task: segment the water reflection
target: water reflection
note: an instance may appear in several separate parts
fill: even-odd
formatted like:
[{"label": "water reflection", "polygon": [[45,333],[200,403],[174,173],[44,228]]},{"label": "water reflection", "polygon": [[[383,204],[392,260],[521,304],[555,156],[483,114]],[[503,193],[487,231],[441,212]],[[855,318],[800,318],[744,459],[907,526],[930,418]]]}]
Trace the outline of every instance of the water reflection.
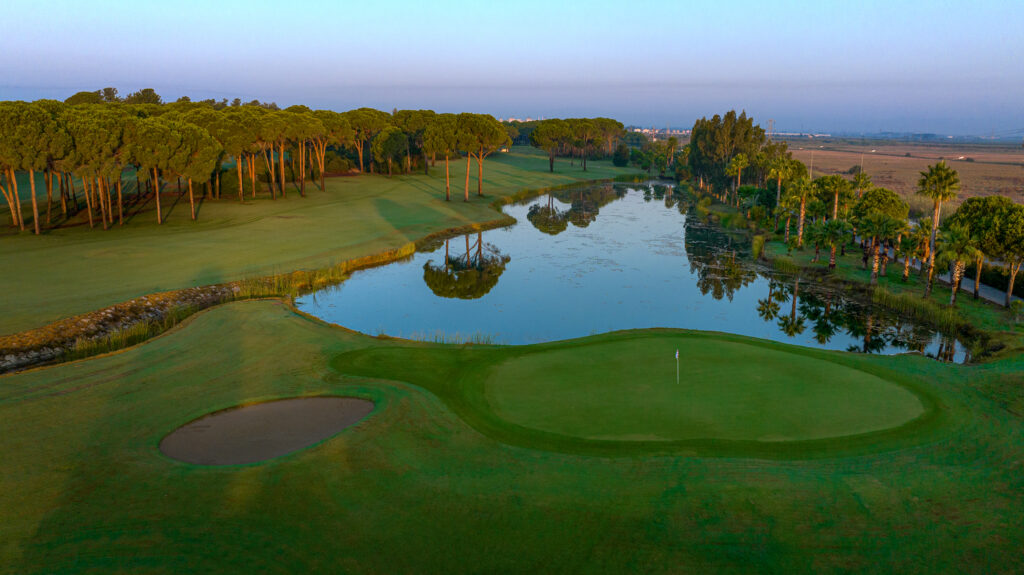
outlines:
[{"label": "water reflection", "polygon": [[[577,228],[585,228],[595,221],[602,206],[622,197],[629,191],[626,187],[609,184],[593,186],[568,188],[547,193],[545,203],[534,203],[528,207],[527,219],[537,230],[550,235],[558,235],[567,229],[570,223]],[[561,209],[555,205],[556,201],[561,204],[569,204],[568,209]]]},{"label": "water reflection", "polygon": [[446,239],[444,243],[445,250],[443,263],[437,264],[431,260],[423,265],[423,280],[433,293],[439,297],[465,299],[478,299],[489,293],[497,283],[511,257],[503,255],[495,246],[483,243],[482,234],[478,232],[471,245],[471,234],[465,234],[465,255],[450,256],[450,240]]},{"label": "water reflection", "polygon": [[697,276],[696,284],[702,295],[710,295],[716,300],[720,300],[724,297],[731,301],[739,289],[750,284],[757,278],[757,274],[748,262],[743,261],[750,255],[749,243],[743,236],[734,232],[730,233],[717,226],[703,222],[695,217],[686,219],[686,233],[684,243],[689,262],[690,271]]},{"label": "water reflection", "polygon": [[511,227],[466,235],[436,244],[431,251],[418,253],[409,261],[358,272],[335,289],[300,298],[297,305],[315,315],[365,333],[385,333],[399,337],[419,333],[479,333],[504,343],[517,344],[557,340],[622,329],[656,327],[675,327],[728,332],[827,349],[887,354],[914,351],[949,361],[967,359],[968,349],[960,342],[872,304],[863,292],[822,283],[812,275],[781,274],[752,259],[749,236],[707,222],[692,206],[689,197],[667,184],[605,185],[566,188],[506,209],[519,223]]}]

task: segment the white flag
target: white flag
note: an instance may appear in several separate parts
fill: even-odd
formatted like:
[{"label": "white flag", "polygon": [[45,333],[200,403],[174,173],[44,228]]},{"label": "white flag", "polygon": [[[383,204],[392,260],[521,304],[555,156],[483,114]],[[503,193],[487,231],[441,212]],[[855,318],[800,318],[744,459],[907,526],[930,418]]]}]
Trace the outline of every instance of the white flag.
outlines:
[{"label": "white flag", "polygon": [[679,357],[679,353],[678,348],[675,353],[675,357],[678,361]]}]

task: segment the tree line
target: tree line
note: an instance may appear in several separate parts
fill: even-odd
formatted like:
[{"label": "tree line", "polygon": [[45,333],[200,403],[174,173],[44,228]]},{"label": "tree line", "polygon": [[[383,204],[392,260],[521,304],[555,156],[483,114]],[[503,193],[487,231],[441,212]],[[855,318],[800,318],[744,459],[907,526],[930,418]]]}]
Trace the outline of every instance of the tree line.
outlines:
[{"label": "tree line", "polygon": [[549,171],[554,172],[555,159],[560,156],[569,157],[574,161],[578,157],[584,172],[587,168],[587,162],[590,158],[612,156],[615,145],[624,134],[624,124],[609,118],[590,118],[547,119],[526,123],[517,122],[508,124],[515,134],[514,139],[521,141],[527,141],[533,146],[546,152],[549,159]]},{"label": "tree line", "polygon": [[[189,195],[192,219],[197,218],[196,195],[218,199],[235,186],[239,202],[262,193],[273,199],[287,196],[289,180],[302,197],[309,182],[323,190],[327,173],[351,169],[384,173],[411,172],[417,164],[425,170],[439,158],[445,159],[446,201],[451,197],[448,161],[465,156],[467,163],[463,200],[469,201],[471,161],[476,160],[477,194],[482,196],[485,158],[510,144],[513,130],[486,114],[439,114],[429,110],[394,110],[391,114],[367,107],[340,113],[294,105],[282,110],[272,103],[180,100],[166,104],[151,88],[120,98],[112,87],[92,92],[80,92],[63,102],[52,100],[0,102],[0,190],[9,208],[12,224],[23,231],[30,222],[36,235],[53,224],[55,207],[66,220],[85,210],[91,228],[124,224],[127,177],[135,180],[135,202],[142,196],[154,198],[158,223],[165,221],[160,196],[170,182],[177,182],[177,193]],[[28,181],[31,216],[25,215],[18,174]],[[42,216],[41,196],[45,198],[45,220]]]},{"label": "tree line", "polygon": [[[1024,261],[1024,207],[1003,196],[976,197],[965,200],[950,217],[942,220],[942,206],[956,199],[960,186],[959,174],[942,160],[920,173],[916,193],[932,202],[931,213],[911,222],[908,204],[894,191],[872,185],[871,177],[858,166],[849,179],[837,173],[813,177],[806,165],[792,157],[784,142],[771,142],[763,130],[744,114],[733,111],[721,116],[696,120],[689,144],[680,152],[698,189],[724,202],[742,209],[751,219],[762,220],[774,215],[774,228],[791,248],[802,249],[808,244],[815,248],[815,262],[823,248],[829,251],[829,269],[835,269],[837,250],[843,251],[852,239],[860,240],[864,265],[871,268],[870,282],[876,285],[879,275],[886,276],[890,255],[903,260],[902,281],[907,281],[913,261],[919,262],[927,299],[933,290],[936,269],[948,268],[951,282],[950,306],[954,304],[968,265],[975,267],[974,298],[979,297],[982,270],[986,261],[1005,267],[1007,274],[1006,305],[1010,306],[1016,277]],[[756,185],[742,185],[752,180]]]}]

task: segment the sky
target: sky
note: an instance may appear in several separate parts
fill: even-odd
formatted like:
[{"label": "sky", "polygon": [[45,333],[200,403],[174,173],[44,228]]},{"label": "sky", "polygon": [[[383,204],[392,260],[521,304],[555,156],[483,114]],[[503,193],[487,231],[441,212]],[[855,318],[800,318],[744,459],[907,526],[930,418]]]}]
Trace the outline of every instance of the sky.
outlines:
[{"label": "sky", "polygon": [[231,0],[121,1],[5,0],[0,25],[0,99],[65,98],[78,91],[114,86],[123,94],[152,86],[165,99],[241,98],[340,110],[369,105],[380,109],[427,108],[443,112],[475,111],[501,117],[609,116],[630,125],[690,127],[695,118],[742,108],[763,124],[773,118],[777,131],[869,133],[888,131],[990,136],[1024,133],[1024,0],[963,2],[904,0],[731,1],[592,0],[584,2],[536,1],[293,1]]}]

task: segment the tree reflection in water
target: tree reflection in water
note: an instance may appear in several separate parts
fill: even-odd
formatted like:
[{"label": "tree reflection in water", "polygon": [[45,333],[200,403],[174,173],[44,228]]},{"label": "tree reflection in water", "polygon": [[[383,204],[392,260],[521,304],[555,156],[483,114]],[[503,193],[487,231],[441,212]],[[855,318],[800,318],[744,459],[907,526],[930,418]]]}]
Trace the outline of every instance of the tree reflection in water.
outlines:
[{"label": "tree reflection in water", "polygon": [[478,232],[475,241],[471,243],[471,234],[465,234],[465,255],[450,256],[450,240],[445,239],[445,253],[443,265],[437,265],[431,260],[424,265],[424,281],[434,294],[440,297],[464,299],[478,299],[489,293],[496,284],[511,258],[500,253],[496,247],[482,242],[482,233]]},{"label": "tree reflection in water", "polygon": [[[954,361],[958,350],[957,339],[927,326],[910,322],[895,312],[872,305],[860,294],[844,292],[832,286],[796,275],[775,272],[750,261],[749,241],[743,236],[705,222],[691,213],[686,224],[685,248],[696,283],[702,294],[710,294],[716,299],[728,298],[731,302],[737,292],[761,277],[767,279],[768,291],[765,297],[757,300],[756,315],[765,322],[774,322],[780,332],[793,339],[810,328],[815,342],[824,345],[842,332],[861,343],[847,347],[849,352],[880,353],[890,347],[917,352],[945,361]],[[926,353],[928,345],[940,336],[939,349],[934,353]],[[967,346],[960,345],[960,351],[968,352]]]},{"label": "tree reflection in water", "polygon": [[750,255],[749,242],[744,243],[742,236],[731,234],[719,227],[702,223],[691,224],[688,217],[684,243],[690,266],[690,271],[697,276],[697,286],[703,295],[711,294],[714,299],[720,300],[724,297],[731,301],[736,291],[756,280],[758,276],[754,269],[743,261],[744,257]]},{"label": "tree reflection in water", "polygon": [[[558,190],[548,193],[546,204],[532,204],[528,210],[527,219],[537,230],[550,235],[557,235],[566,230],[569,223],[579,228],[584,228],[595,221],[602,207],[617,199],[622,198],[630,189],[622,185],[604,184],[592,187]],[[569,204],[569,209],[561,210],[554,205],[554,199],[563,204]]]}]

